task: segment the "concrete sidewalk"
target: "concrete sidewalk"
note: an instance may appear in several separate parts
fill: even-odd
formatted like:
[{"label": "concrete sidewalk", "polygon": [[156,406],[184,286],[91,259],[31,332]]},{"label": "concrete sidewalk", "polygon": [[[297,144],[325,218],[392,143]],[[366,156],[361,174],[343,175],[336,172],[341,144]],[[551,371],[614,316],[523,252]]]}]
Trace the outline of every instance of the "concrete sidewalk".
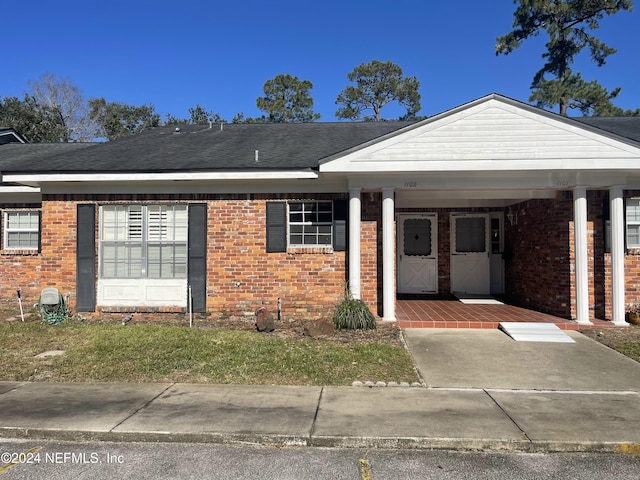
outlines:
[{"label": "concrete sidewalk", "polygon": [[[427,330],[406,332],[406,339],[428,387],[315,387],[175,384],[40,383],[0,382],[0,437],[75,440],[250,443],[277,445],[451,449],[536,452],[564,451],[621,452],[640,453],[640,365],[576,333],[572,351],[545,344],[515,345],[505,342],[498,330],[489,335],[477,330],[462,332]],[[465,371],[475,349],[485,361],[500,365],[492,369],[473,366],[484,372]],[[538,355],[549,360],[536,370],[532,357]],[[530,386],[543,381],[544,390]],[[568,378],[584,370],[580,379]],[[576,367],[569,364],[577,359],[581,361]],[[600,370],[588,372],[597,365]],[[549,357],[557,357],[558,365]]]}]

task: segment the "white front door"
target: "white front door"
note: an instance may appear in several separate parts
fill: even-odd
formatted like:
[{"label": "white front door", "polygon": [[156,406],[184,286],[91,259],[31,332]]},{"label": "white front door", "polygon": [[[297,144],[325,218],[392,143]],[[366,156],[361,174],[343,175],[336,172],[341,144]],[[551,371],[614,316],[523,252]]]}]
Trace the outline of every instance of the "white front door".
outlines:
[{"label": "white front door", "polygon": [[475,214],[453,213],[451,217],[451,293],[490,294],[490,241],[489,214]]},{"label": "white front door", "polygon": [[398,215],[398,293],[437,293],[437,214],[433,213],[423,214],[404,214]]}]

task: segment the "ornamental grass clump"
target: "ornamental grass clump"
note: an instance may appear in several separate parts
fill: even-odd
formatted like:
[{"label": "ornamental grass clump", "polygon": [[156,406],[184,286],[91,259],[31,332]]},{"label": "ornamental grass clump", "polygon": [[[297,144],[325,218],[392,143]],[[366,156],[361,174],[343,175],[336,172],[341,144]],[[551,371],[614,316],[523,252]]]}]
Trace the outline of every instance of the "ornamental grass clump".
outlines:
[{"label": "ornamental grass clump", "polygon": [[357,299],[353,297],[348,286],[345,286],[344,293],[344,299],[337,307],[333,315],[333,322],[337,330],[376,329],[376,319],[367,306],[361,299]]}]

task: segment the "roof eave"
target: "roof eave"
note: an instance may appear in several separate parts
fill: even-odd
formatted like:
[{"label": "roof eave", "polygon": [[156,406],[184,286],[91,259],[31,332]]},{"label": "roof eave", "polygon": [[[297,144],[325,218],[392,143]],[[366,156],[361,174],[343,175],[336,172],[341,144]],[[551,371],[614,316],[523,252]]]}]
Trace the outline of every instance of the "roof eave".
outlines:
[{"label": "roof eave", "polygon": [[120,173],[107,172],[89,173],[7,173],[3,175],[3,181],[32,185],[51,182],[127,182],[170,181],[235,180],[278,180],[315,179],[319,177],[319,173],[308,168],[298,170],[254,170],[191,172],[154,172]]}]

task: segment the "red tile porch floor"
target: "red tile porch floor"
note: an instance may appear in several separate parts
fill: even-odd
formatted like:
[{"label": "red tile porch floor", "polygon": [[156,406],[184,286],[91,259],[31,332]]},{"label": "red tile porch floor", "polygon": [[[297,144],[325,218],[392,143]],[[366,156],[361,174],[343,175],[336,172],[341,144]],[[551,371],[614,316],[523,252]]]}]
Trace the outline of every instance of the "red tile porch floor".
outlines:
[{"label": "red tile porch floor", "polygon": [[592,326],[579,325],[574,321],[506,304],[465,304],[456,299],[396,299],[396,317],[398,325],[405,328],[479,328],[494,329],[498,328],[500,322],[535,322],[554,323],[564,330],[575,330],[587,328],[598,328],[615,327],[611,322],[591,318]]}]

